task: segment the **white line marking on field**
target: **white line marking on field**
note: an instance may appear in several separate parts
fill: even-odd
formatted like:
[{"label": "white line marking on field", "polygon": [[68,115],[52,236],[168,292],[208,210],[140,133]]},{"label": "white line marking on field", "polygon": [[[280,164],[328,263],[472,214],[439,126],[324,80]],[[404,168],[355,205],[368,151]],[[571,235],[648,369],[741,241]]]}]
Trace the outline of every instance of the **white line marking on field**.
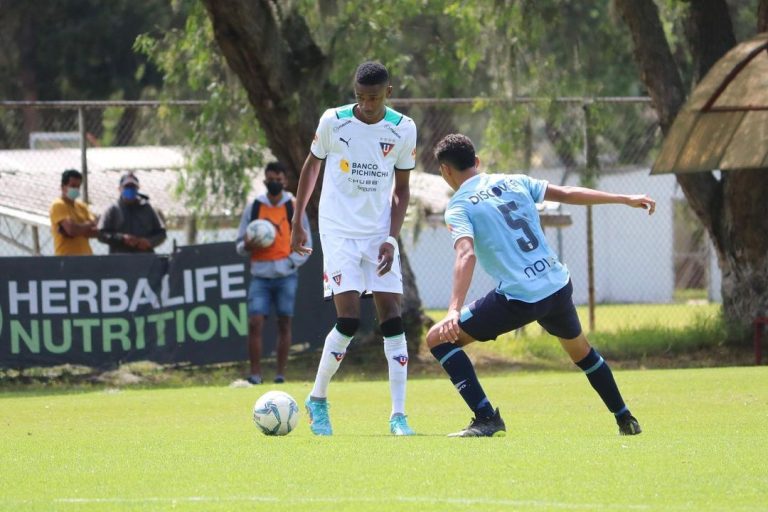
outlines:
[{"label": "white line marking on field", "polygon": [[645,510],[651,508],[647,505],[627,504],[570,503],[540,500],[522,500],[479,498],[447,498],[425,497],[384,497],[380,498],[364,497],[291,497],[285,498],[270,496],[213,497],[209,496],[192,496],[186,497],[165,498],[161,497],[129,498],[64,498],[53,500],[57,504],[124,504],[163,503],[173,504],[178,503],[202,503],[235,502],[303,504],[310,503],[417,503],[467,505],[483,505],[513,507],[524,507],[591,510],[600,509],[622,509]]},{"label": "white line marking on field", "polygon": [[[145,504],[167,504],[173,506],[186,503],[264,503],[297,504],[325,503],[336,504],[372,504],[387,505],[409,503],[421,503],[439,505],[456,505],[460,506],[483,505],[499,508],[559,509],[574,510],[615,510],[626,509],[635,510],[698,511],[701,507],[701,503],[654,504],[576,503],[540,500],[526,500],[479,498],[444,498],[420,496],[410,496],[399,497],[387,496],[379,498],[373,497],[300,497],[252,496],[218,497],[214,496],[190,496],[186,497],[152,497],[130,498],[115,497],[105,498],[62,498],[50,500],[0,500],[0,510],[5,505],[43,505],[47,504],[70,505],[106,504],[134,506]],[[763,506],[748,506],[728,507],[731,512],[766,512]]]}]

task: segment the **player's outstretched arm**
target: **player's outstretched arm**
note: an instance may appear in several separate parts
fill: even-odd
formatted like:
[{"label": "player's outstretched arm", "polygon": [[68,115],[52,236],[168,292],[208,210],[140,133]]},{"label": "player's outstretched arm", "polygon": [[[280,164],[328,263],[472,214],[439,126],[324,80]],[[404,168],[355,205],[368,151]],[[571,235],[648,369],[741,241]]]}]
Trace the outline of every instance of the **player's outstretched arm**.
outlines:
[{"label": "player's outstretched arm", "polygon": [[294,212],[291,229],[291,249],[301,255],[306,255],[311,254],[312,248],[307,246],[308,236],[307,232],[302,224],[302,219],[305,215],[306,207],[316,184],[322,161],[316,157],[310,152],[307,157],[301,171],[296,195]]},{"label": "player's outstretched arm", "polygon": [[584,187],[578,187],[554,185],[550,183],[547,187],[544,197],[545,200],[577,205],[621,204],[636,208],[642,208],[648,210],[649,214],[654,214],[656,204],[655,200],[644,194],[630,195],[609,193]]}]

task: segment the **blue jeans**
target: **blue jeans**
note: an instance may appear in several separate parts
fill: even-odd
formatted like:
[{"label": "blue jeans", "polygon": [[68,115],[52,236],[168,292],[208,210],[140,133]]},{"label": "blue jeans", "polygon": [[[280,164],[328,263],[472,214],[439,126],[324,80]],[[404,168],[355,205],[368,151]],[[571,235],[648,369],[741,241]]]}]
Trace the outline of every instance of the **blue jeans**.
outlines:
[{"label": "blue jeans", "polygon": [[293,316],[295,299],[298,280],[298,274],[295,273],[290,275],[273,279],[257,277],[251,277],[251,281],[248,293],[248,310],[249,316],[259,315],[268,316],[274,303],[276,314],[279,316]]}]

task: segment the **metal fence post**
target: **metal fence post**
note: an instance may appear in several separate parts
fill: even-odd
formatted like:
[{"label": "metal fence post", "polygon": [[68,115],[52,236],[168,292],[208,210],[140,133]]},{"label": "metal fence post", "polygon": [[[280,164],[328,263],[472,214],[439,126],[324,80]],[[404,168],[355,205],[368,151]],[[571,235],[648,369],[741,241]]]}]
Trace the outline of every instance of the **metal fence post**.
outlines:
[{"label": "metal fence post", "polygon": [[[584,117],[584,138],[585,160],[585,169],[582,178],[582,186],[593,188],[596,186],[598,169],[597,150],[596,143],[590,116],[590,104],[585,102],[582,106]],[[594,258],[594,244],[593,215],[592,206],[588,204],[586,213],[587,235],[587,261],[588,283],[589,321],[589,328],[590,332],[595,331],[595,309]]]},{"label": "metal fence post", "polygon": [[78,125],[80,137],[81,168],[81,172],[83,176],[82,182],[83,194],[83,201],[88,204],[89,200],[88,185],[87,148],[86,129],[85,122],[84,107],[78,107]]},{"label": "metal fence post", "polygon": [[39,256],[41,253],[39,234],[39,230],[38,226],[34,225],[31,228],[33,247],[33,254]]}]

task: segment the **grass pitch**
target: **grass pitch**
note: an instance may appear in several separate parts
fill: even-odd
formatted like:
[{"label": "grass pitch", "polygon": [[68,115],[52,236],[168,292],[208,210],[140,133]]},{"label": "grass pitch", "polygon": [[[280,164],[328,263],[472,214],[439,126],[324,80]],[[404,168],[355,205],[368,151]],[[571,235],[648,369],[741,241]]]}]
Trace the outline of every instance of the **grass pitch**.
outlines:
[{"label": "grass pitch", "polygon": [[[331,416],[336,434],[329,439],[311,436],[303,409],[298,429],[283,439],[262,436],[251,422],[251,409],[257,397],[272,385],[242,389],[214,387],[54,393],[26,392],[0,393],[0,510],[41,510],[309,510],[318,511],[419,510],[717,510],[758,511],[768,507],[768,451],[765,434],[768,415],[768,367],[615,372],[626,399],[643,426],[643,435],[619,437],[613,420],[580,372],[516,373],[484,379],[483,384],[494,404],[500,407],[509,431],[506,438],[448,439],[445,434],[465,426],[471,416],[447,379],[413,379],[409,384],[409,420],[420,436],[396,439],[388,434],[389,399],[387,382],[334,382],[331,386]],[[305,382],[280,386],[302,403],[311,386]]]}]

